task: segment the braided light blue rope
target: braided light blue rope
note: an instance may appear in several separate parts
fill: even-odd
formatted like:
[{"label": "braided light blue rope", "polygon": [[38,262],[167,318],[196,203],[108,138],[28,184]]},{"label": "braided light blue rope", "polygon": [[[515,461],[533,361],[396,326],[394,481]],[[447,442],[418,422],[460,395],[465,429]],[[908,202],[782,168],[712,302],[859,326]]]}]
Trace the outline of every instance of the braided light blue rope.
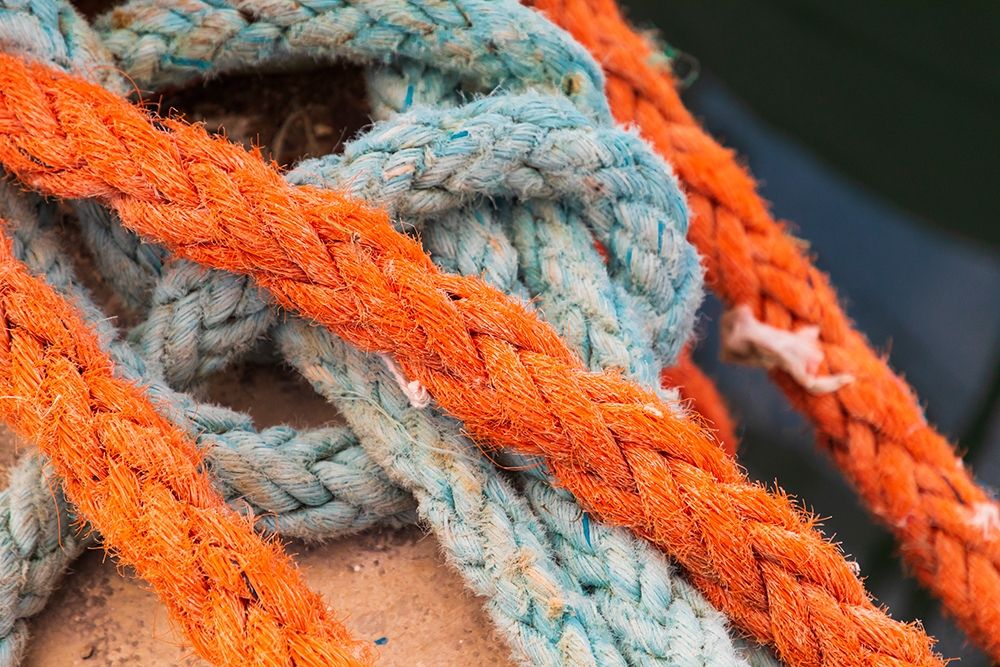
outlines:
[{"label": "braided light blue rope", "polygon": [[[383,369],[379,368],[379,372],[380,371]],[[721,625],[720,626],[721,628]]]},{"label": "braided light blue rope", "polygon": [[118,65],[143,85],[156,88],[184,83],[225,72],[271,66],[294,69],[304,63],[344,59],[362,65],[383,64],[406,57],[455,76],[466,92],[488,92],[499,89],[522,89],[528,83],[537,91],[567,95],[582,109],[608,122],[611,117],[604,91],[603,73],[583,47],[540,15],[511,0],[291,0],[279,2],[207,0],[142,0],[125,4],[97,19],[94,24],[105,45],[115,54]]},{"label": "braided light blue rope", "polygon": [[596,127],[564,100],[548,96],[514,95],[483,98],[453,109],[419,108],[380,123],[345,147],[343,156],[334,155],[302,162],[288,176],[295,182],[319,184],[333,179],[349,185],[353,194],[378,201],[394,214],[416,224],[447,209],[485,199],[550,200],[562,202],[582,220],[610,253],[609,271],[614,282],[634,297],[648,335],[655,341],[654,350],[662,364],[672,363],[691,330],[701,294],[701,271],[696,251],[686,242],[687,218],[683,200],[663,161],[639,138],[620,129]]},{"label": "braided light blue rope", "polygon": [[0,13],[0,51],[17,51],[68,70],[72,70],[123,95],[129,88],[116,69],[107,66],[111,61],[109,55],[100,38],[86,21],[68,3],[49,0],[5,0],[2,6],[5,10]]}]

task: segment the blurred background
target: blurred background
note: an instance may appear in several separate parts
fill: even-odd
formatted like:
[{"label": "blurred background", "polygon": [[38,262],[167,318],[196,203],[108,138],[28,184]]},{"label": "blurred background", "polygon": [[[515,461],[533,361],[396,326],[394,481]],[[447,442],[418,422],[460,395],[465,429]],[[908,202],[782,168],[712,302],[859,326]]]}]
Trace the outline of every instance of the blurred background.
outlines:
[{"label": "blurred background", "polygon": [[[928,2],[781,0],[624,0],[629,18],[640,27],[655,27],[670,46],[680,78],[687,76],[686,103],[714,136],[740,153],[778,217],[790,221],[798,237],[808,240],[818,265],[830,274],[851,317],[919,393],[929,420],[961,447],[981,482],[1000,488],[1000,133],[995,120],[1000,107],[1000,4],[983,2]],[[810,427],[794,413],[763,372],[718,363],[718,303],[710,302],[703,313],[696,358],[720,385],[741,425],[741,461],[755,478],[779,483],[826,519],[824,526],[858,560],[870,590],[900,619],[923,621],[945,658],[962,657],[960,664],[977,667],[991,664],[939,611],[939,606],[903,570],[888,534],[873,522],[827,457],[816,448]]]}]

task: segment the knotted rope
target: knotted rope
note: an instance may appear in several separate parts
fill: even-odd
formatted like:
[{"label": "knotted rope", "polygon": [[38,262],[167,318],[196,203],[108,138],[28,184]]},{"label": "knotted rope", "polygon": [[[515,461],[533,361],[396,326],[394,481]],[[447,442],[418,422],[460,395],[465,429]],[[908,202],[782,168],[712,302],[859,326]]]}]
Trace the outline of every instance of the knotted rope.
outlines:
[{"label": "knotted rope", "polygon": [[[820,538],[786,500],[747,483],[733,463],[691,423],[677,417],[654,395],[614,375],[587,373],[547,326],[480,281],[440,273],[413,242],[393,231],[384,217],[323,190],[289,187],[257,157],[178,121],[162,120],[151,126],[140,112],[93,85],[4,55],[0,60],[0,160],[21,179],[52,194],[67,197],[99,196],[114,207],[127,227],[161,241],[181,256],[252,275],[284,304],[294,307],[367,350],[393,354],[407,376],[417,379],[483,443],[543,455],[558,478],[601,517],[628,526],[676,556],[708,596],[759,638],[774,641],[782,653],[797,664],[863,660],[937,664],[925,637],[916,629],[894,622],[874,607],[838,550]],[[141,164],[125,151],[141,147],[144,153]]]},{"label": "knotted rope", "polygon": [[771,375],[790,400],[811,419],[825,448],[858,491],[865,504],[895,535],[905,560],[921,582],[935,593],[969,636],[1000,661],[1000,509],[990,493],[978,486],[952,445],[927,423],[914,392],[851,326],[827,277],[813,266],[797,241],[770,214],[751,177],[729,152],[705,133],[682,105],[671,75],[646,39],[629,28],[613,0],[529,0],[590,50],[604,67],[612,110],[620,122],[632,124],[675,166],[684,185],[694,215],[690,235],[705,259],[709,284],[731,308],[747,306],[758,320],[784,331],[817,326],[822,359],[819,374],[852,376],[854,381],[834,392],[816,396],[779,369]]}]

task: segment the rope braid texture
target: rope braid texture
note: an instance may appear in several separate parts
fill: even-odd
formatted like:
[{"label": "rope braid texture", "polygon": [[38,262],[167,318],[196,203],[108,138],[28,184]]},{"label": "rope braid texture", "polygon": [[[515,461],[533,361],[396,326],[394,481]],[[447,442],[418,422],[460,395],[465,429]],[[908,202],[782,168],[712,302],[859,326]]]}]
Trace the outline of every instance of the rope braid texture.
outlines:
[{"label": "rope braid texture", "polygon": [[[55,213],[54,208],[28,198],[5,181],[0,181],[0,218],[11,220],[6,229],[12,239],[14,255],[54,288],[64,293],[75,303],[110,354],[119,376],[140,384],[159,409],[199,444],[218,487],[238,510],[254,512],[258,529],[302,538],[353,533],[379,523],[402,523],[412,521],[412,499],[387,482],[380,469],[365,457],[359,457],[355,436],[345,428],[327,428],[299,433],[284,426],[255,432],[248,417],[225,409],[202,404],[172,390],[148,374],[139,356],[128,346],[116,340],[110,322],[72,278],[72,271],[50,230]],[[78,534],[51,469],[40,456],[29,454],[22,457],[0,499],[4,520],[0,525],[0,543],[4,551],[2,580],[4,593],[0,610],[0,665],[16,665],[21,659],[29,637],[24,619],[40,611],[68,564],[79,554],[89,540]]]},{"label": "rope braid texture", "polygon": [[[61,197],[97,196],[115,208],[125,226],[162,242],[181,257],[252,275],[285,306],[292,306],[365,350],[393,354],[406,375],[417,380],[483,444],[544,456],[557,478],[601,518],[630,527],[677,557],[707,596],[761,640],[772,641],[793,664],[864,662],[890,664],[940,664],[919,629],[894,622],[872,604],[844,558],[785,500],[749,483],[726,455],[690,421],[678,417],[655,395],[611,373],[588,373],[548,327],[481,281],[440,273],[414,242],[392,230],[385,216],[323,190],[288,186],[256,156],[174,120],[160,120],[153,126],[140,111],[93,85],[7,56],[0,57],[0,160],[25,183]],[[144,152],[140,164],[123,147]]]},{"label": "rope braid texture", "polygon": [[936,594],[961,627],[996,660],[1000,660],[1000,509],[990,493],[979,486],[951,444],[927,423],[913,391],[851,326],[827,277],[812,265],[801,246],[770,214],[751,177],[726,150],[703,131],[682,104],[669,72],[659,62],[651,45],[625,23],[614,0],[531,0],[531,4],[569,31],[603,63],[612,110],[620,122],[633,124],[675,166],[686,190],[694,216],[690,235],[705,259],[709,283],[729,307],[749,306],[760,321],[788,331],[811,325],[819,327],[825,374],[851,374],[856,380],[835,393],[814,396],[781,372],[772,372],[773,379],[795,405],[812,420],[820,440],[871,511],[894,533],[903,558],[921,582]]},{"label": "rope braid texture", "polygon": [[[105,29],[104,39],[130,77],[143,86],[180,85],[194,78],[263,64],[287,66],[289,62],[342,59],[361,64],[386,63],[389,55],[397,59],[393,64],[416,72],[402,85],[386,79],[386,70],[369,71],[369,89],[376,118],[408,107],[417,99],[434,106],[461,98],[458,90],[486,92],[498,88],[564,92],[580,107],[599,118],[609,117],[606,99],[593,93],[602,89],[599,72],[578,46],[532,12],[518,11],[511,3],[468,0],[428,8],[411,0],[365,0],[274,4],[253,2],[207,4],[196,0],[177,3],[131,3],[102,16],[96,23]],[[736,445],[725,406],[704,375],[688,360],[672,372],[684,397],[714,416],[724,446],[732,454]],[[679,332],[689,330],[695,310],[677,307],[678,297],[671,306],[644,312],[648,327],[658,340],[675,346],[662,352],[665,362],[676,358]],[[641,252],[637,243],[616,256],[633,271],[626,286],[632,291],[657,290],[645,284],[644,267],[656,266],[655,256]],[[107,272],[112,280],[125,281],[131,274]],[[658,250],[664,245],[662,228],[658,232]],[[83,62],[83,69],[96,69],[91,62]],[[681,269],[691,274],[693,265]],[[123,243],[118,234],[112,242]]]},{"label": "rope braid texture", "polygon": [[[630,663],[639,665],[666,659],[672,664],[736,664],[731,645],[713,610],[682,582],[671,576],[667,565],[645,547],[616,530],[603,529],[596,525],[584,539],[579,527],[579,508],[573,515],[564,508],[576,506],[563,498],[562,522],[552,517],[548,522],[553,529],[557,527],[570,536],[560,538],[561,550],[573,558],[576,552],[584,552],[589,560],[581,570],[587,577],[589,586],[600,599],[599,605],[604,613],[620,620],[615,634],[622,637]],[[535,664],[557,664],[551,658],[538,662],[545,655],[536,651],[531,661]],[[601,569],[593,567],[595,562],[606,568],[612,563],[617,567],[600,577]],[[501,571],[511,570],[509,559],[500,559]],[[184,271],[196,281],[204,280],[204,274]],[[614,579],[617,589],[609,586],[609,578]],[[756,654],[758,664],[764,661],[762,654]],[[503,532],[516,534],[520,532],[509,528]],[[158,260],[146,266],[160,266]],[[550,489],[546,502],[550,503],[552,494]],[[533,488],[543,489],[544,485],[534,484]],[[475,534],[461,536],[466,541]],[[507,507],[509,501],[495,504]],[[576,664],[584,664],[577,655]],[[613,664],[605,659],[600,664]],[[524,552],[523,544],[518,557]],[[109,237],[121,238],[113,233]]]},{"label": "rope braid texture", "polygon": [[[105,538],[107,546],[151,584],[198,653],[220,665],[246,664],[248,655],[261,665],[327,664],[358,665],[370,663],[371,647],[354,642],[315,594],[309,592],[287,557],[275,546],[255,536],[249,524],[227,508],[198,469],[201,460],[185,435],[156,413],[132,383],[113,377],[112,363],[76,311],[14,258],[8,241],[0,245],[0,307],[5,326],[0,344],[0,384],[4,389],[0,413],[16,432],[35,441],[61,479],[67,497]],[[134,446],[144,440],[149,447]]]},{"label": "rope braid texture", "polygon": [[[727,664],[732,661],[732,650],[719,622],[710,617],[708,606],[682,582],[670,576],[669,569],[643,545],[634,542],[617,531],[607,531],[615,537],[600,539],[597,526],[587,538],[584,546],[579,525],[579,509],[574,517],[566,513],[561,529],[572,537],[561,542],[571,546],[579,541],[577,549],[585,551],[590,560],[602,563],[616,563],[619,571],[610,573],[623,588],[609,590],[608,579],[597,576],[591,564],[585,568],[589,588],[595,590],[605,615],[619,620],[614,634],[623,638],[630,661],[638,664],[665,659],[674,664]],[[685,642],[673,641],[673,637],[683,637]],[[369,414],[364,423],[373,421]],[[404,442],[403,447],[410,447],[410,442]],[[757,661],[761,662],[762,655],[756,655]],[[627,356],[619,353],[617,359]],[[706,627],[697,628],[699,622]],[[549,521],[556,526],[559,521]],[[610,557],[601,557],[610,552]],[[590,242],[582,246],[589,248]]]},{"label": "rope braid texture", "polygon": [[[464,92],[488,92],[499,87],[516,92],[569,92],[569,97],[582,112],[599,120],[610,120],[600,70],[581,48],[536,13],[519,9],[514,3],[488,0],[464,0],[431,7],[405,0],[370,0],[350,3],[290,4],[278,7],[264,3],[130,3],[97,20],[97,26],[114,27],[104,38],[118,65],[143,86],[179,85],[201,77],[263,64],[272,65],[319,59],[346,59],[357,64],[384,63],[391,56],[417,66],[437,94],[456,96],[455,86],[460,82]],[[593,213],[586,221],[609,254],[609,272],[633,293],[649,300],[656,309],[645,313],[663,359],[673,361],[685,339],[676,333],[689,331],[695,316],[701,275],[697,256],[683,241],[687,225],[669,225],[662,219],[645,220],[641,210],[631,214],[631,227],[622,225],[613,207],[641,208],[648,205],[636,183],[615,184],[613,169],[605,170],[603,187],[628,193],[622,199],[586,191],[586,184],[578,185],[577,202],[607,202],[612,208]],[[685,221],[683,200],[670,188],[660,190],[670,194],[660,205],[673,220]],[[529,196],[551,196],[536,189],[549,183],[501,183],[497,186],[536,188]],[[403,88],[395,96],[411,100],[420,92]],[[647,181],[649,165],[638,165],[635,171]],[[465,196],[481,195],[470,181]],[[374,96],[391,95],[382,84]],[[433,192],[423,198],[433,206]],[[406,175],[395,183],[405,187]]]}]

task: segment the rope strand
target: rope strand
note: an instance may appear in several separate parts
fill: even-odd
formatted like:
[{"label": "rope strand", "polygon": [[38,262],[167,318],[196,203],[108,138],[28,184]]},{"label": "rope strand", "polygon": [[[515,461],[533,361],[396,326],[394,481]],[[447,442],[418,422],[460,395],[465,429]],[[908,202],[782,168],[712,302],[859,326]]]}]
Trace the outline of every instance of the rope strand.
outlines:
[{"label": "rope strand", "polygon": [[[358,457],[356,441],[346,429],[320,429],[299,433],[287,427],[275,427],[256,432],[248,417],[223,408],[194,402],[190,397],[174,392],[147,372],[138,356],[126,345],[115,339],[112,324],[73,280],[71,266],[52,234],[54,207],[17,190],[8,178],[0,181],[0,218],[11,219],[5,231],[11,236],[14,256],[76,304],[108,352],[120,377],[141,384],[157,409],[183,430],[205,452],[205,462],[221,492],[240,510],[258,513],[255,525],[260,529],[309,539],[356,532],[377,523],[412,522],[412,499],[391,484],[367,456]],[[28,453],[18,463],[2,496],[10,512],[0,530],[6,576],[0,578],[5,586],[0,609],[0,666],[13,667],[22,657],[28,634],[24,620],[40,611],[68,565],[92,539],[93,529],[78,530],[53,469],[42,457]],[[266,469],[257,461],[267,459]]]},{"label": "rope strand", "polygon": [[[294,567],[275,545],[263,542],[227,507],[198,470],[199,459],[192,444],[158,414],[134,386],[111,375],[112,363],[76,313],[46,285],[29,275],[13,256],[8,240],[0,244],[0,310],[5,324],[0,342],[0,415],[15,431],[37,443],[63,481],[66,495],[105,537],[107,546],[151,584],[200,655],[219,665],[245,665],[248,656],[268,665],[361,665],[371,662],[371,648],[353,641],[316,595],[308,591]],[[139,440],[150,442],[146,447],[133,446]]]}]

